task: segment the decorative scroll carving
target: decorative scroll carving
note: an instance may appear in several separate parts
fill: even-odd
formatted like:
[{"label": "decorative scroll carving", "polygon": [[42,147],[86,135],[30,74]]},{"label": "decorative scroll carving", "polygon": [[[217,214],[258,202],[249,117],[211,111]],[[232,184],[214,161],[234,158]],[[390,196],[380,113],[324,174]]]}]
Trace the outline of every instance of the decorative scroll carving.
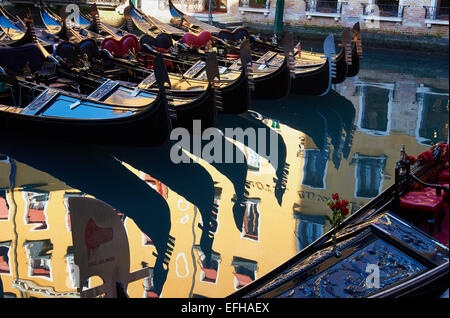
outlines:
[{"label": "decorative scroll carving", "polygon": [[34,115],[36,114],[48,104],[58,93],[58,91],[54,89],[49,88],[44,91],[25,108],[23,109],[21,113],[24,114],[30,115]]},{"label": "decorative scroll carving", "polygon": [[[385,288],[403,280],[426,269],[426,267],[383,241],[377,240],[351,256],[347,259],[336,264],[327,270],[309,280],[293,289],[280,295],[280,297],[319,297],[323,298],[338,297],[362,297],[367,296],[375,292],[379,289]],[[367,278],[369,273],[366,270],[368,264],[374,264],[378,266],[379,270],[379,285],[377,289],[367,285]]]}]

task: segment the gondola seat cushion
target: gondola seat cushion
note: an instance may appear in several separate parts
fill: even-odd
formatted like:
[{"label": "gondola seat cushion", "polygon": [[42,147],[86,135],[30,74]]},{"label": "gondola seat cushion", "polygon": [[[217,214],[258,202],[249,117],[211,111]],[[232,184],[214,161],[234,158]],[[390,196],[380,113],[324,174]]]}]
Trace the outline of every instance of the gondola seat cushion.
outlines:
[{"label": "gondola seat cushion", "polygon": [[218,36],[221,39],[230,43],[236,43],[246,38],[249,39],[250,35],[248,31],[245,27],[238,27],[232,31],[224,30],[219,31]]},{"label": "gondola seat cushion", "polygon": [[417,158],[418,161],[422,163],[428,162],[432,160],[433,158],[433,154],[432,152],[428,150],[420,154]]},{"label": "gondola seat cushion", "polygon": [[44,62],[45,58],[41,51],[39,47],[34,44],[27,44],[17,47],[0,47],[0,65],[8,74],[18,75],[22,74],[27,64],[32,73],[37,70],[41,68]]},{"label": "gondola seat cushion", "polygon": [[[425,187],[421,192],[432,194],[436,194],[436,189],[431,187]],[[444,199],[448,199],[448,192],[442,191],[441,189],[441,195]],[[439,184],[445,186],[448,188],[448,184]]]},{"label": "gondola seat cushion", "polygon": [[65,41],[60,43],[56,46],[54,54],[64,60],[66,63],[74,65],[77,63],[77,59],[79,54],[79,50],[78,46],[70,42]]},{"label": "gondola seat cushion", "polygon": [[194,48],[198,48],[206,46],[208,42],[212,41],[212,36],[210,32],[208,31],[203,31],[198,35],[196,35],[192,33],[185,33],[182,38],[183,43],[187,44],[189,46]]},{"label": "gondola seat cushion", "polygon": [[140,50],[140,46],[138,38],[135,35],[131,34],[127,34],[120,39],[120,43],[123,56],[124,55],[128,55],[129,51],[135,50],[134,51],[134,53],[138,53]]},{"label": "gondola seat cushion", "polygon": [[115,56],[120,55],[118,56],[122,56],[123,52],[119,41],[111,37],[107,37],[101,41],[101,49],[109,51],[109,53]]},{"label": "gondola seat cushion", "polygon": [[155,38],[147,34],[142,35],[139,41],[141,46],[141,47],[145,44],[150,45],[148,46],[153,47],[157,50],[162,52],[166,52],[170,50],[173,46],[173,42],[171,36],[165,33],[160,33]]},{"label": "gondola seat cushion", "polygon": [[438,179],[440,183],[448,183],[449,181],[449,171],[450,170],[446,169],[444,170],[439,174]]},{"label": "gondola seat cushion", "polygon": [[79,52],[80,56],[84,56],[86,54],[88,58],[89,62],[90,61],[95,58],[96,60],[99,56],[99,49],[97,43],[92,39],[85,39],[79,43]]},{"label": "gondola seat cushion", "polygon": [[441,211],[443,204],[443,200],[442,196],[437,196],[435,192],[426,192],[422,191],[420,192],[408,192],[407,194],[400,198],[400,207],[406,209],[427,211],[433,213],[433,215],[437,215]]}]

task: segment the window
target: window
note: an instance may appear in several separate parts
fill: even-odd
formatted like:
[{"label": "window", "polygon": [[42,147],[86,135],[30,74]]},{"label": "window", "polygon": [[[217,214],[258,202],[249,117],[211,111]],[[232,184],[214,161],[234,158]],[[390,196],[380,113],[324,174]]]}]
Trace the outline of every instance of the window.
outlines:
[{"label": "window", "polygon": [[[227,0],[212,0],[212,11],[213,13],[218,12],[227,12]],[[209,0],[202,0],[204,4],[204,11],[209,12]],[[263,1],[261,0],[254,0],[257,1]]]},{"label": "window", "polygon": [[270,12],[270,0],[239,0],[239,9],[241,13],[241,14],[245,14],[245,12],[259,13],[263,13],[266,17]]},{"label": "window", "polygon": [[[176,8],[184,12],[197,13],[209,13],[209,0],[172,0],[172,2]],[[228,9],[227,4],[227,0],[212,0],[212,13],[226,13]],[[168,0],[158,0],[158,9],[164,9],[168,8]]]},{"label": "window", "polygon": [[355,188],[355,197],[364,198],[372,198],[377,196],[381,192],[383,184],[384,178],[383,171],[385,167],[386,163],[386,156],[382,155],[377,157],[373,156],[366,156],[356,153],[354,158],[352,160],[351,164],[356,163],[355,174],[356,185]]},{"label": "window", "polygon": [[380,16],[392,17],[396,17],[398,16],[399,8],[399,0],[375,0],[375,3],[378,7]]},{"label": "window", "polygon": [[308,186],[312,188],[325,189],[326,187],[326,181],[325,181],[328,163],[328,152],[315,149],[304,149],[304,158],[303,177],[302,184]]},{"label": "window", "polygon": [[337,0],[305,0],[305,9],[308,19],[311,19],[312,16],[329,17],[333,17],[338,20],[342,12],[343,5],[348,3],[343,1]]},{"label": "window", "polygon": [[404,14],[404,9],[410,5],[403,5],[403,0],[365,0],[367,1],[360,4],[363,6],[363,15],[366,20],[377,20],[382,21],[401,22]]},{"label": "window", "polygon": [[394,96],[394,84],[370,83],[359,83],[360,104],[360,108],[358,116],[358,121],[357,125],[359,130],[371,135],[390,135],[391,120],[392,104]]},{"label": "window", "polygon": [[440,20],[449,20],[449,0],[436,0],[436,10],[435,17],[433,18]]},{"label": "window", "polygon": [[426,87],[422,86],[418,87],[416,93],[416,97],[419,107],[419,113],[416,131],[416,140],[420,143],[426,145],[432,145],[438,142],[448,140],[448,134],[449,122],[448,118],[449,112],[449,94],[446,92],[440,92]]},{"label": "window", "polygon": [[430,5],[428,6],[422,6],[425,10],[425,22],[429,28],[430,27],[433,24],[449,25],[449,0],[431,0]]}]

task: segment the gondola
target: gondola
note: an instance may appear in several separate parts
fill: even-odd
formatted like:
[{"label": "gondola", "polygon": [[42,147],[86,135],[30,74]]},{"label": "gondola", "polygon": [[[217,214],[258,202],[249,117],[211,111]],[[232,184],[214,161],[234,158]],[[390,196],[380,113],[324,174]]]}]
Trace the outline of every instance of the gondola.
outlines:
[{"label": "gondola", "polygon": [[3,39],[1,43],[4,45],[13,47],[16,46],[20,46],[27,43],[31,43],[33,40],[33,34],[31,30],[17,20],[13,20],[10,14],[0,6],[0,28],[3,32],[7,38]]},{"label": "gondola", "polygon": [[[27,44],[21,47],[7,48],[0,48],[0,56],[1,66],[0,75],[1,81],[8,83],[12,88],[10,98],[0,100],[0,130],[3,135],[20,135],[46,138],[50,136],[75,141],[79,141],[97,144],[111,143],[129,145],[159,145],[167,141],[171,126],[167,106],[167,101],[163,91],[152,94],[148,94],[139,101],[137,99],[130,104],[120,100],[120,91],[124,88],[112,82],[105,82],[87,96],[82,96],[77,93],[34,83],[26,78],[41,68],[43,59],[39,48],[33,44]],[[13,76],[14,71],[18,73],[24,68],[28,69],[29,74],[22,76]],[[58,82],[64,84],[68,82]],[[9,70],[8,74],[5,69]]]},{"label": "gondola", "polygon": [[[337,59],[335,54],[334,43],[329,42],[331,38],[327,38],[324,42],[328,49],[323,58],[320,56],[316,57],[311,66],[311,64],[298,67],[294,58],[295,50],[292,42],[290,50],[291,52],[287,66],[292,83],[289,80],[288,87],[290,94],[299,95],[325,95],[331,88],[332,81],[335,77],[337,82],[341,82],[345,79],[346,67],[344,58],[347,54],[342,53]],[[130,16],[137,28],[144,32],[149,31],[151,35],[154,32],[170,32],[174,28],[169,29],[160,22],[155,22],[155,19],[144,14],[134,7],[130,1]],[[282,66],[281,62],[285,54],[286,48],[284,43],[282,49],[277,47],[272,51],[270,47],[265,50],[260,51],[252,57],[259,59],[256,62],[258,63],[255,74],[267,65],[275,69]],[[199,22],[205,27],[200,34],[209,32],[217,34],[220,29],[210,25]],[[233,51],[234,46],[225,43],[226,52],[235,54],[240,52]],[[219,48],[224,45],[224,41],[216,37]],[[337,70],[336,63],[339,62],[340,77],[336,78]],[[181,33],[178,31],[172,35],[179,37]],[[182,16],[192,22],[190,18]],[[254,99],[261,99],[256,97]]]},{"label": "gondola", "polygon": [[[269,58],[261,54],[260,61],[254,61],[254,65],[249,70],[249,76],[252,88],[251,97],[254,99],[278,99],[287,96],[290,92],[290,79],[289,66],[287,60],[284,56],[279,56],[271,55]],[[148,42],[158,42],[158,36],[165,37],[168,41],[170,46],[173,45],[172,40],[176,39],[187,40],[186,32],[164,24],[153,17],[149,17],[141,12],[130,2],[129,8],[130,12],[127,16],[140,31],[149,38]],[[233,59],[226,59],[219,48],[217,48],[220,66],[232,67],[239,71],[242,68],[235,63],[239,57],[239,47],[235,46],[233,49],[235,53]],[[198,52],[194,43],[184,43],[195,47],[195,51],[191,50],[188,52],[179,52],[175,55],[169,53],[165,54],[171,55],[175,59],[191,55],[191,59],[204,59],[205,55]],[[196,34],[189,34],[190,38],[196,38]]]},{"label": "gondola", "polygon": [[[155,61],[155,71],[137,85],[131,85],[127,82],[113,80],[91,75],[81,69],[76,72],[57,65],[53,57],[36,43],[34,43],[15,48],[2,48],[0,61],[4,74],[16,75],[22,78],[21,74],[27,74],[26,80],[10,81],[19,93],[23,88],[32,92],[39,91],[42,85],[52,90],[59,90],[72,92],[78,96],[81,102],[94,96],[100,101],[107,103],[112,107],[118,108],[118,113],[125,113],[123,109],[131,109],[135,111],[142,109],[154,99],[160,89],[160,82],[170,84],[165,66],[161,67],[164,63],[160,55]],[[203,90],[198,90],[196,94],[192,93],[190,97],[179,97],[172,94],[164,94],[167,101],[170,120],[173,127],[183,127],[192,131],[193,120],[202,120],[202,128],[214,127],[216,120],[216,112],[214,89],[209,85]],[[15,62],[10,58],[16,55],[21,59]],[[148,88],[152,83],[158,83],[157,88]],[[16,99],[21,96],[20,92]],[[9,77],[4,75],[5,79]]]},{"label": "gondola", "polygon": [[[156,54],[149,56],[143,56],[143,59],[137,59],[136,63],[131,62],[123,58],[131,47],[135,53],[141,56],[149,54],[140,53],[141,49],[139,43],[135,35],[120,31],[116,35],[114,29],[101,22],[98,18],[98,14],[94,8],[91,12],[91,18],[97,20],[96,25],[103,25],[103,29],[107,29],[106,37],[100,37],[96,39],[91,37],[85,38],[78,34],[78,42],[85,47],[90,47],[88,50],[95,55],[90,57],[91,63],[93,58],[102,60],[114,65],[118,68],[125,69],[135,74],[140,73],[148,76],[149,71],[145,69],[148,64],[142,61],[150,59],[150,65]],[[214,82],[214,86],[217,110],[221,112],[233,114],[242,113],[248,109],[250,98],[247,77],[244,71],[237,72],[233,71],[231,72],[227,71],[218,75],[219,79]],[[169,74],[172,85],[168,90],[168,94],[181,97],[188,97],[198,94],[198,90],[204,90],[208,87],[209,83],[206,75],[207,71],[207,65],[204,61],[188,68],[183,64],[182,74],[172,72]],[[48,21],[52,17],[52,22],[46,22],[52,25],[61,24],[65,27],[64,23],[44,6],[41,6],[41,13]],[[100,47],[102,51],[108,50],[112,55],[104,54],[100,57],[96,50],[95,40],[100,43]],[[173,71],[180,71],[180,68],[174,68]],[[67,30],[73,34],[75,31]],[[115,36],[110,36],[111,32]]]},{"label": "gondola", "polygon": [[[403,146],[395,171],[395,183],[345,220],[336,229],[336,245],[332,239],[333,229],[326,233],[295,256],[275,269],[229,296],[231,298],[343,298],[360,297],[374,298],[397,297],[439,297],[448,289],[449,267],[449,247],[436,239],[436,225],[441,226],[442,213],[448,213],[448,206],[436,214],[430,210],[431,198],[436,201],[448,200],[448,143],[434,146],[431,151],[424,152],[413,165],[415,158],[407,156]],[[415,208],[411,207],[414,202],[408,202],[410,195],[421,196],[428,192],[426,202],[418,202]],[[421,227],[417,217],[424,219],[432,218],[429,229]],[[447,179],[441,179],[442,174]]]},{"label": "gondola", "polygon": [[[242,27],[238,27],[232,31],[221,29],[203,22],[191,16],[185,14],[175,7],[171,0],[168,0],[169,9],[173,22],[180,26],[184,26],[190,30],[194,30],[198,32],[205,30],[210,32],[218,38],[232,44],[240,41],[244,38],[251,39],[252,51],[265,51],[270,50],[280,53],[284,50],[279,47],[277,41],[273,42],[264,41],[255,36],[250,34],[246,28]],[[351,46],[351,51],[349,51],[348,46],[352,40],[346,34],[348,30],[344,30],[342,41],[342,46],[347,49],[343,49],[337,56],[335,61],[336,67],[336,73],[332,81],[333,84],[341,83],[348,77],[355,76],[359,70],[359,56],[357,50],[357,42],[362,55],[361,39],[361,35],[359,27],[359,21],[353,27],[354,38],[353,36],[354,43]],[[315,64],[321,64],[320,58],[321,54],[306,51],[299,54],[297,51],[293,54],[297,56],[294,61],[294,67],[306,68],[312,66],[318,66]],[[348,72],[346,64],[350,70]],[[354,37],[357,32],[357,38]],[[301,54],[301,58],[297,57]]]}]

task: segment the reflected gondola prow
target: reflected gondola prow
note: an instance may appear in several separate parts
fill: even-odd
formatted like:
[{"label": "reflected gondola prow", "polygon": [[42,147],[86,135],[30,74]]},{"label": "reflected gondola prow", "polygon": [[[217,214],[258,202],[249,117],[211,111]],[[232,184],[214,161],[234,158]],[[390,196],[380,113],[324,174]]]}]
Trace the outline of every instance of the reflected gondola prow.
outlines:
[{"label": "reflected gondola prow", "polygon": [[[96,199],[76,197],[68,198],[68,203],[71,216],[74,259],[78,270],[79,290],[81,298],[90,298],[102,295],[108,298],[120,298],[127,297],[127,284],[150,275],[147,267],[130,274],[130,253],[127,234],[123,223],[115,210],[106,204]],[[84,283],[92,276],[99,276],[103,281],[102,285],[86,290],[81,290]]]}]

